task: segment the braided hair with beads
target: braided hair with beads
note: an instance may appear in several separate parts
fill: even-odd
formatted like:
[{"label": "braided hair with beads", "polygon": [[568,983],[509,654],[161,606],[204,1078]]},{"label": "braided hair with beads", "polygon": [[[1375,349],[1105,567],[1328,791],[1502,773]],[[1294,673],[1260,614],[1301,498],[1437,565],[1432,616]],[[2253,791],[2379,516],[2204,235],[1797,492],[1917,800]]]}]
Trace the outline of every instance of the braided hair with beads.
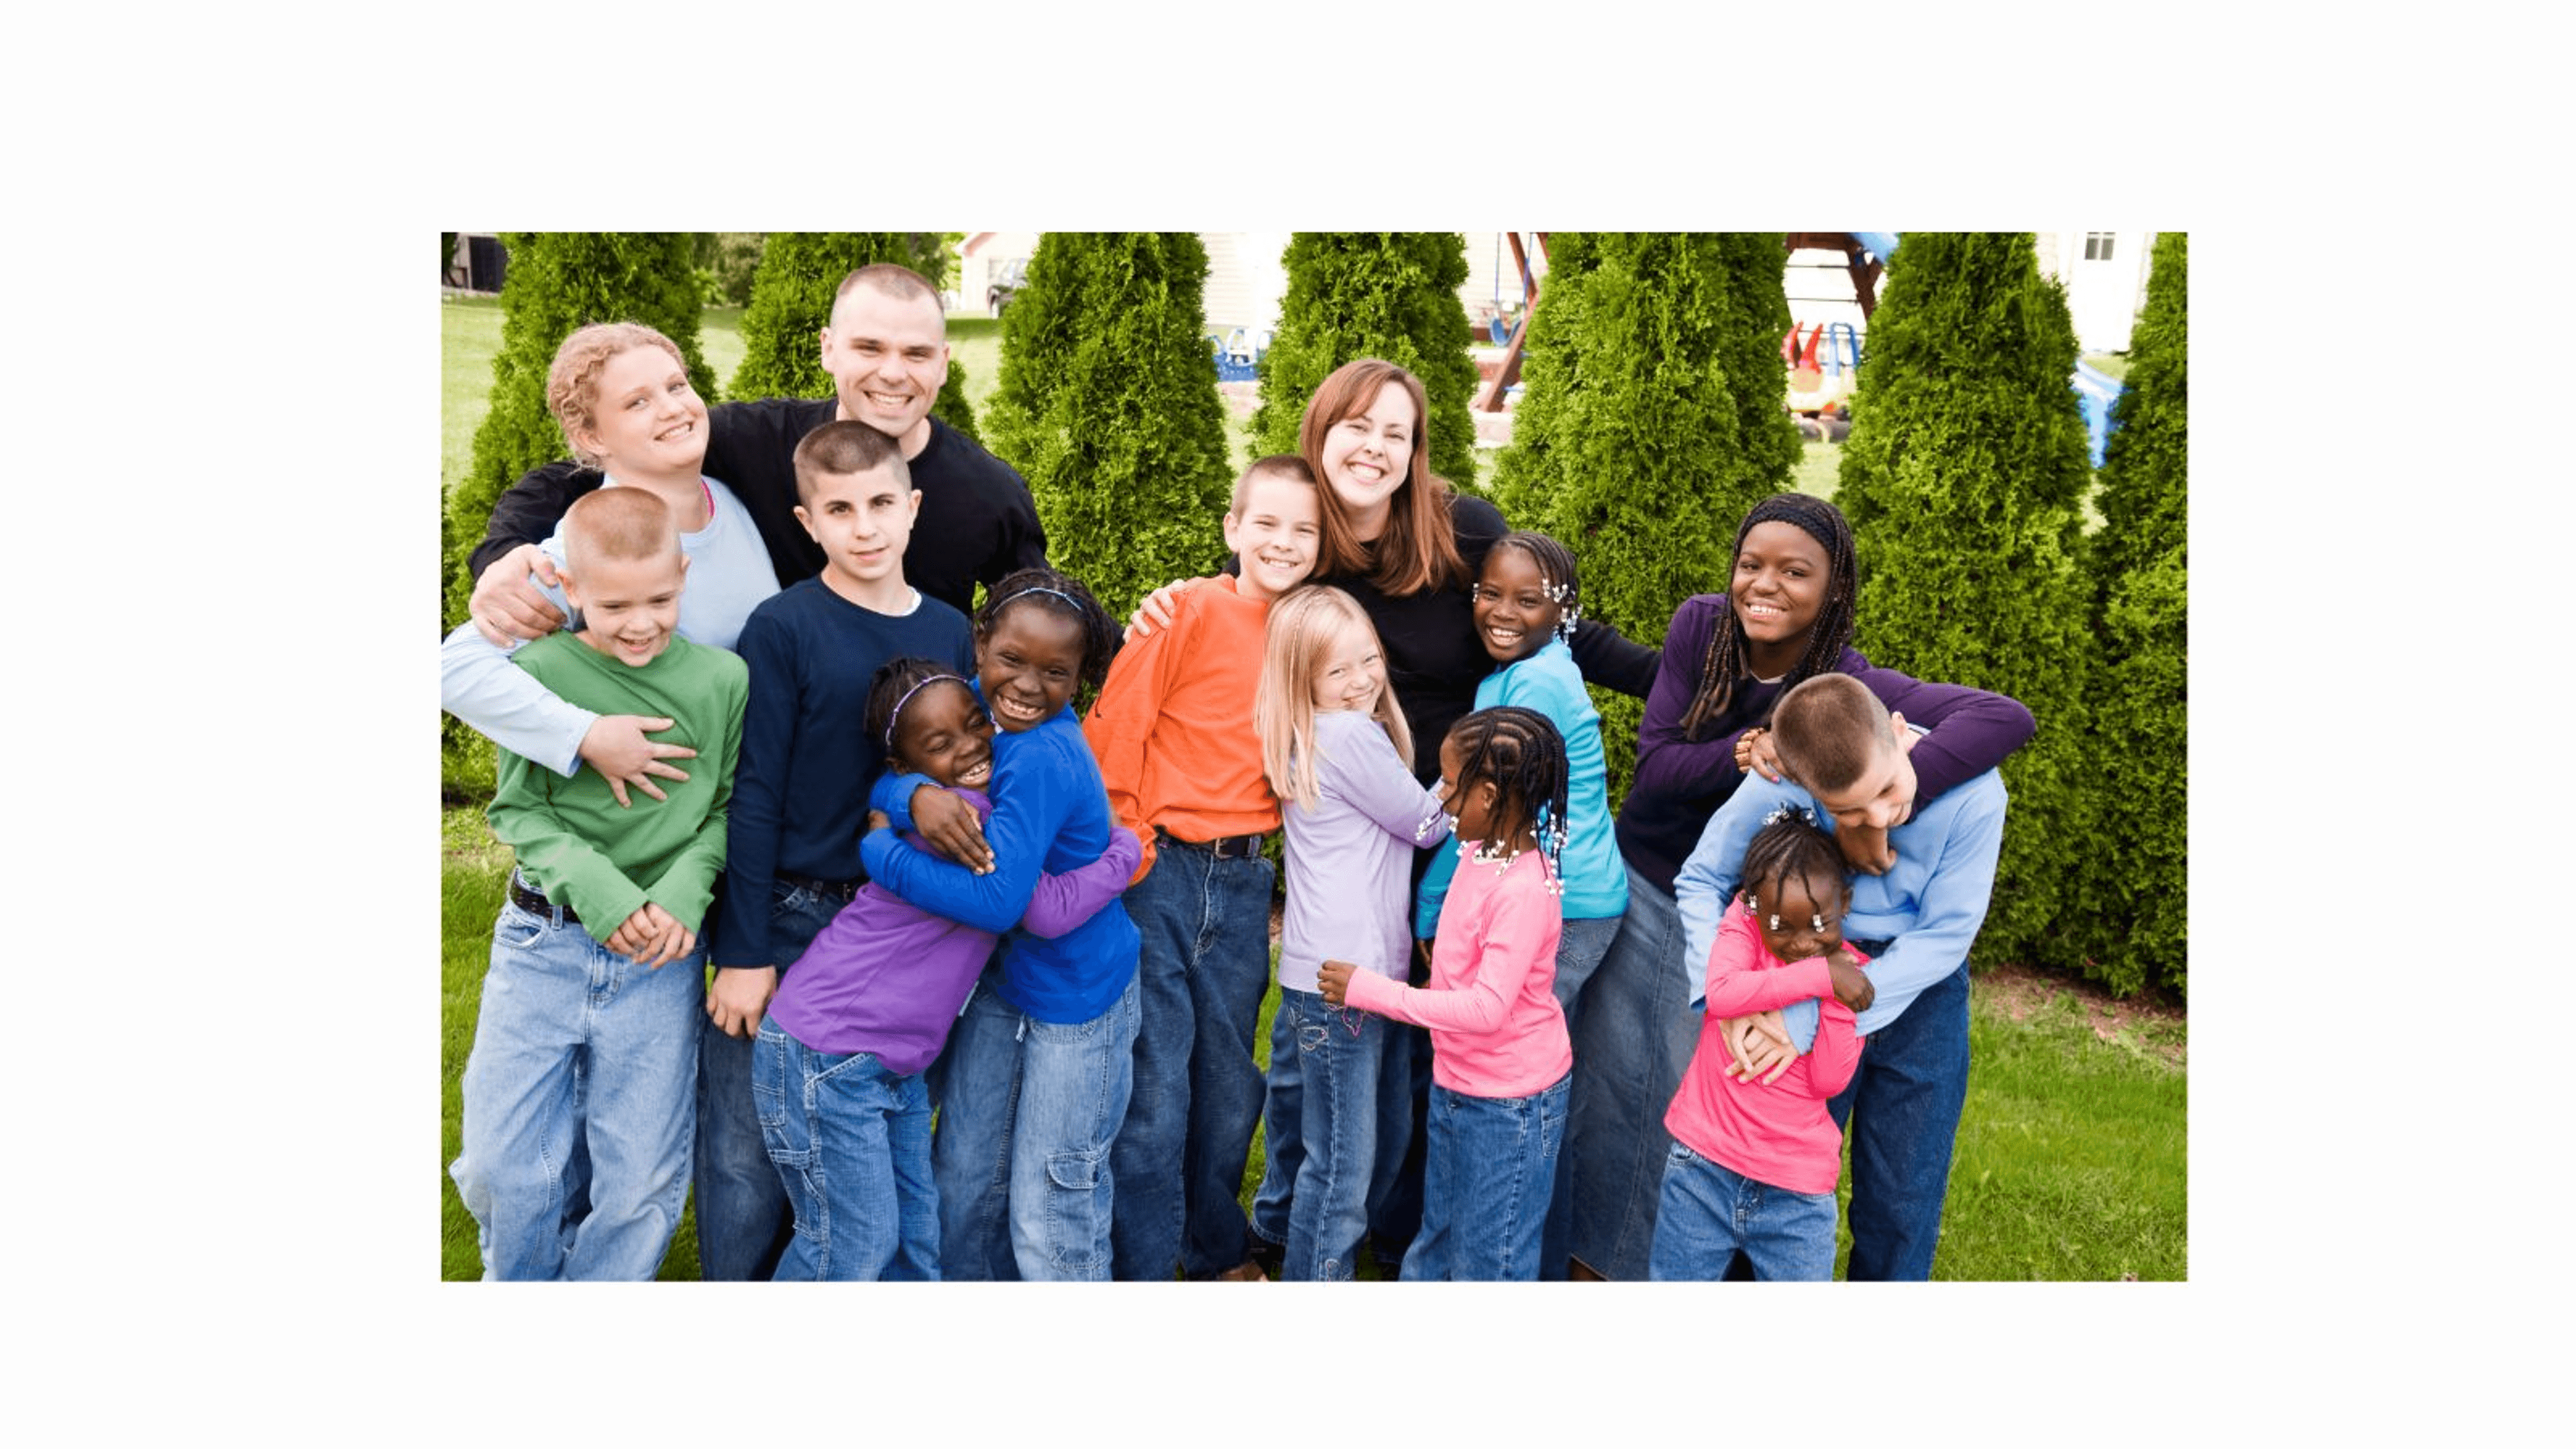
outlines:
[{"label": "braided hair with beads", "polygon": [[1845,863],[1832,837],[1822,829],[1813,812],[1804,807],[1785,805],[1774,811],[1748,844],[1739,877],[1741,894],[1748,914],[1760,917],[1759,899],[1769,895],[1776,902],[1780,887],[1792,878],[1841,884],[1845,879]]},{"label": "braided hair with beads", "polygon": [[[1825,552],[1829,569],[1827,594],[1810,629],[1805,650],[1781,682],[1781,695],[1809,677],[1832,671],[1853,635],[1858,577],[1853,535],[1843,515],[1830,502],[1805,494],[1786,492],[1772,495],[1749,510],[1738,529],[1733,557],[1741,554],[1746,536],[1761,522],[1789,523],[1815,539]],[[1725,712],[1739,685],[1750,679],[1750,645],[1731,605],[1721,626],[1714,631],[1701,663],[1699,688],[1681,722],[1685,740],[1699,741],[1710,724]]]},{"label": "braided hair with beads", "polygon": [[1493,783],[1497,792],[1493,835],[1510,842],[1524,826],[1534,833],[1548,868],[1550,892],[1560,891],[1562,854],[1568,834],[1569,764],[1561,735],[1545,714],[1519,706],[1496,706],[1471,712],[1450,729],[1448,740],[1456,746],[1461,759],[1461,778],[1451,783],[1462,788],[1475,783]]},{"label": "braided hair with beads", "polygon": [[1494,542],[1489,551],[1510,547],[1527,555],[1542,575],[1549,598],[1560,606],[1560,616],[1554,634],[1559,641],[1569,643],[1580,615],[1580,585],[1575,561],[1569,549],[1554,537],[1540,532],[1516,530],[1505,534]]}]

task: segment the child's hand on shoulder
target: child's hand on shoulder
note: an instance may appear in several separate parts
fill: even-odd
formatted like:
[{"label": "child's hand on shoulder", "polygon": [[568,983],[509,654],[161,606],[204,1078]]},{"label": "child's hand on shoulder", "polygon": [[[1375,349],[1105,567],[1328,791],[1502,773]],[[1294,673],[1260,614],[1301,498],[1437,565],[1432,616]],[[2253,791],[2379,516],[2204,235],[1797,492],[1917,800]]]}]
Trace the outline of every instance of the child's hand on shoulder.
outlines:
[{"label": "child's hand on shoulder", "polygon": [[1846,946],[1838,945],[1826,958],[1834,996],[1844,1005],[1856,1013],[1868,1009],[1874,1000],[1874,987],[1867,978],[1860,964]]},{"label": "child's hand on shoulder", "polygon": [[870,809],[867,814],[864,831],[870,833],[891,828],[891,819],[884,811]]},{"label": "child's hand on shoulder", "polygon": [[1345,1005],[1348,984],[1355,970],[1354,963],[1328,959],[1319,966],[1319,992],[1328,1005],[1338,1008]]}]

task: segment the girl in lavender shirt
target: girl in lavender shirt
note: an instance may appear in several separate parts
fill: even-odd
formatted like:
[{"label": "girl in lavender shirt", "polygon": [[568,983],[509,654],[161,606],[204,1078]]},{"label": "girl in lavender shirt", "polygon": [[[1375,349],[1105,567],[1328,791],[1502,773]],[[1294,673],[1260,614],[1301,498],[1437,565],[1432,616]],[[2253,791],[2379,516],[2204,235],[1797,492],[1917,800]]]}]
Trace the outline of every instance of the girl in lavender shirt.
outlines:
[{"label": "girl in lavender shirt", "polygon": [[1337,588],[1309,586],[1282,597],[1271,608],[1254,714],[1266,776],[1282,803],[1287,881],[1265,1120],[1267,1162],[1253,1213],[1253,1230],[1279,1258],[1280,1277],[1296,1280],[1349,1280],[1372,1207],[1409,1147],[1410,1057],[1403,1037],[1386,1019],[1324,1002],[1318,972],[1327,963],[1402,983],[1411,950],[1407,923],[1413,850],[1439,842],[1449,831],[1439,794],[1414,780],[1410,729],[1388,686],[1379,638],[1357,601]]},{"label": "girl in lavender shirt", "polygon": [[[753,1093],[766,1145],[794,1209],[794,1235],[775,1275],[780,1280],[937,1279],[940,1256],[937,1197],[931,1171],[931,1103],[921,1074],[940,1051],[995,941],[995,934],[931,915],[871,882],[819,933],[780,985],[754,1043]],[[928,776],[989,818],[993,723],[966,681],[933,661],[904,657],[881,667],[872,682],[865,727],[884,742],[892,772]],[[1020,928],[1043,938],[1063,935],[1118,898],[1141,858],[1141,840],[1130,831],[1115,830],[1098,860],[1059,876],[1041,875]],[[871,828],[885,828],[886,816],[872,812]]]}]

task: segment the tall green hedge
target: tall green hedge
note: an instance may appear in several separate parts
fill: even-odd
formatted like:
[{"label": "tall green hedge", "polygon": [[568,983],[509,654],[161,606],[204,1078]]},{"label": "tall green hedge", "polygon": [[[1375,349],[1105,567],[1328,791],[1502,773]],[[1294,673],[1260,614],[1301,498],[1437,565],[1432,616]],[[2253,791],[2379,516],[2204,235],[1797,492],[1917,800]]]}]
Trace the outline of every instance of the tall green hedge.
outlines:
[{"label": "tall green hedge", "polygon": [[1429,406],[1428,458],[1433,471],[1453,483],[1470,487],[1475,481],[1475,434],[1470,404],[1480,381],[1468,348],[1471,331],[1459,292],[1469,272],[1461,233],[1375,233],[1295,233],[1282,258],[1288,283],[1273,341],[1259,368],[1261,402],[1250,420],[1257,454],[1294,453],[1304,409],[1322,380],[1343,363],[1368,356],[1394,362],[1422,378]]},{"label": "tall green hedge", "polygon": [[[730,384],[733,397],[830,397],[835,390],[819,359],[819,332],[829,321],[836,288],[850,270],[885,261],[911,267],[937,288],[946,286],[949,259],[942,233],[836,233],[790,232],[770,234],[764,243],[740,326],[745,352]],[[964,391],[965,369],[952,357],[945,380],[931,413],[969,436],[978,434]]]},{"label": "tall green hedge", "polygon": [[[1681,599],[1726,587],[1735,524],[1754,502],[1785,487],[1801,443],[1785,411],[1778,339],[1789,324],[1782,234],[1555,234],[1529,326],[1523,395],[1491,490],[1513,525],[1548,532],[1573,549],[1584,580],[1584,611],[1643,643],[1660,642]],[[1597,689],[1615,810],[1633,767],[1640,702]]]},{"label": "tall green hedge", "polygon": [[2151,982],[2184,993],[2187,961],[2187,243],[2184,233],[2164,233],[2154,243],[2145,309],[2132,334],[2126,388],[2117,400],[2096,502],[2105,526],[2089,538],[2094,632],[2100,655],[2093,678],[2094,752],[2099,781],[2101,858],[2080,916],[2087,950],[2113,988],[2127,993]]},{"label": "tall green hedge", "polygon": [[[715,382],[698,348],[699,296],[692,272],[693,240],[687,233],[502,233],[508,259],[501,299],[504,315],[488,412],[475,433],[470,470],[446,498],[442,516],[442,628],[463,622],[473,584],[465,560],[482,538],[493,505],[526,470],[569,456],[569,448],[544,402],[545,377],[556,349],[574,329],[596,322],[632,321],[650,325],[671,338],[683,353],[694,386],[712,400]],[[451,797],[489,793],[492,776],[491,746],[450,719],[442,727],[442,786]]]},{"label": "tall green hedge", "polygon": [[1190,233],[1050,233],[1043,234],[1029,262],[1026,285],[1003,315],[1001,371],[985,412],[992,451],[1018,469],[1030,484],[1054,562],[1083,581],[1112,611],[1122,611],[1148,590],[1176,578],[1208,573],[1224,561],[1218,528],[1233,483],[1213,358],[1204,342],[1203,297],[1208,263],[1204,245]]},{"label": "tall green hedge", "polygon": [[2041,275],[2031,235],[1906,233],[1889,262],[1886,286],[1874,315],[1836,498],[1856,532],[1863,573],[1858,644],[1875,662],[1924,678],[1989,688],[2018,698],[2035,714],[2039,733],[2002,770],[2011,797],[2000,875],[1976,957],[2103,974],[2082,961],[2066,920],[2101,852],[2090,827],[2092,776],[2085,715],[2086,589],[2075,568],[2080,499],[2090,479],[2084,422],[2071,382],[2078,347],[2061,286]]}]

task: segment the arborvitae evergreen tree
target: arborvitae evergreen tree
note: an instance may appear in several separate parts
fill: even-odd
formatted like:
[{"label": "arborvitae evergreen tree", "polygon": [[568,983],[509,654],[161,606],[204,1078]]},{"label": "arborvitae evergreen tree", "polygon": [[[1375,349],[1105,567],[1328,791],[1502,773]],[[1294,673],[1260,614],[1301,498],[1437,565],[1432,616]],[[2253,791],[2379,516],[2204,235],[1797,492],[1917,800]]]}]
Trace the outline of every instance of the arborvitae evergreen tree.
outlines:
[{"label": "arborvitae evergreen tree", "polygon": [[[1644,644],[1660,642],[1681,599],[1727,587],[1735,525],[1752,503],[1785,487],[1801,443],[1783,407],[1778,340],[1789,324],[1782,234],[1555,234],[1550,237],[1550,272],[1538,292],[1525,355],[1526,388],[1513,417],[1513,441],[1498,463],[1493,494],[1513,525],[1550,533],[1574,551],[1582,579],[1583,611]],[[1640,702],[1596,688],[1615,810],[1633,767]]]},{"label": "arborvitae evergreen tree", "polygon": [[1888,282],[1874,316],[1835,500],[1854,526],[1862,570],[1857,644],[1874,662],[1925,678],[1985,688],[2019,698],[2037,718],[2038,735],[2003,766],[2010,800],[2000,873],[1976,957],[2068,969],[2077,965],[2066,916],[2099,849],[2089,825],[2092,779],[2083,703],[2085,590],[2075,568],[2080,499],[2090,477],[2081,407],[2070,383],[2078,350],[2062,287],[2040,274],[2031,235],[1907,233],[1889,263]]},{"label": "arborvitae evergreen tree", "polygon": [[[740,324],[745,353],[730,382],[731,397],[832,397],[835,388],[819,360],[819,332],[828,324],[837,287],[852,269],[880,262],[898,263],[922,274],[935,289],[946,287],[949,259],[940,233],[834,233],[790,232],[768,235],[751,286],[751,297]],[[978,434],[964,391],[965,371],[952,355],[945,382],[933,404],[932,415],[972,437]]]},{"label": "arborvitae evergreen tree", "polygon": [[2102,653],[2092,678],[2093,761],[2100,809],[2095,860],[2077,927],[2105,981],[2124,994],[2153,981],[2182,994],[2187,960],[2187,253],[2184,233],[2164,233],[2154,243],[2145,309],[2132,334],[2127,384],[2117,401],[2095,502],[2105,523],[2089,540],[2095,641]]},{"label": "arborvitae evergreen tree", "polygon": [[[649,325],[669,336],[682,351],[693,385],[712,400],[715,384],[698,346],[699,297],[692,273],[693,240],[688,233],[503,233],[508,262],[501,297],[504,315],[501,346],[494,358],[489,410],[475,433],[471,469],[446,500],[442,522],[442,614],[444,628],[463,622],[474,580],[466,574],[466,558],[482,538],[494,502],[527,470],[569,456],[568,445],[544,403],[545,378],[555,351],[571,332],[590,323],[628,321]],[[450,721],[446,729],[444,783],[450,793],[488,792],[491,784],[490,746]]]},{"label": "arborvitae evergreen tree", "polygon": [[1273,341],[1259,368],[1261,403],[1250,419],[1256,454],[1296,453],[1302,414],[1316,387],[1336,368],[1356,358],[1375,357],[1403,366],[1423,380],[1428,404],[1428,456],[1433,472],[1461,487],[1475,483],[1475,429],[1469,407],[1480,381],[1468,349],[1471,330],[1458,292],[1469,274],[1463,235],[1454,233],[1296,233],[1283,256],[1287,287]]},{"label": "arborvitae evergreen tree", "polygon": [[992,450],[1027,478],[1046,532],[1050,556],[1113,610],[1122,610],[1152,588],[1180,577],[1207,574],[1225,560],[1218,529],[1233,479],[1213,359],[1204,341],[1205,247],[1190,233],[1046,233],[1033,251],[1024,286],[1004,314],[1001,371],[985,413]]}]

